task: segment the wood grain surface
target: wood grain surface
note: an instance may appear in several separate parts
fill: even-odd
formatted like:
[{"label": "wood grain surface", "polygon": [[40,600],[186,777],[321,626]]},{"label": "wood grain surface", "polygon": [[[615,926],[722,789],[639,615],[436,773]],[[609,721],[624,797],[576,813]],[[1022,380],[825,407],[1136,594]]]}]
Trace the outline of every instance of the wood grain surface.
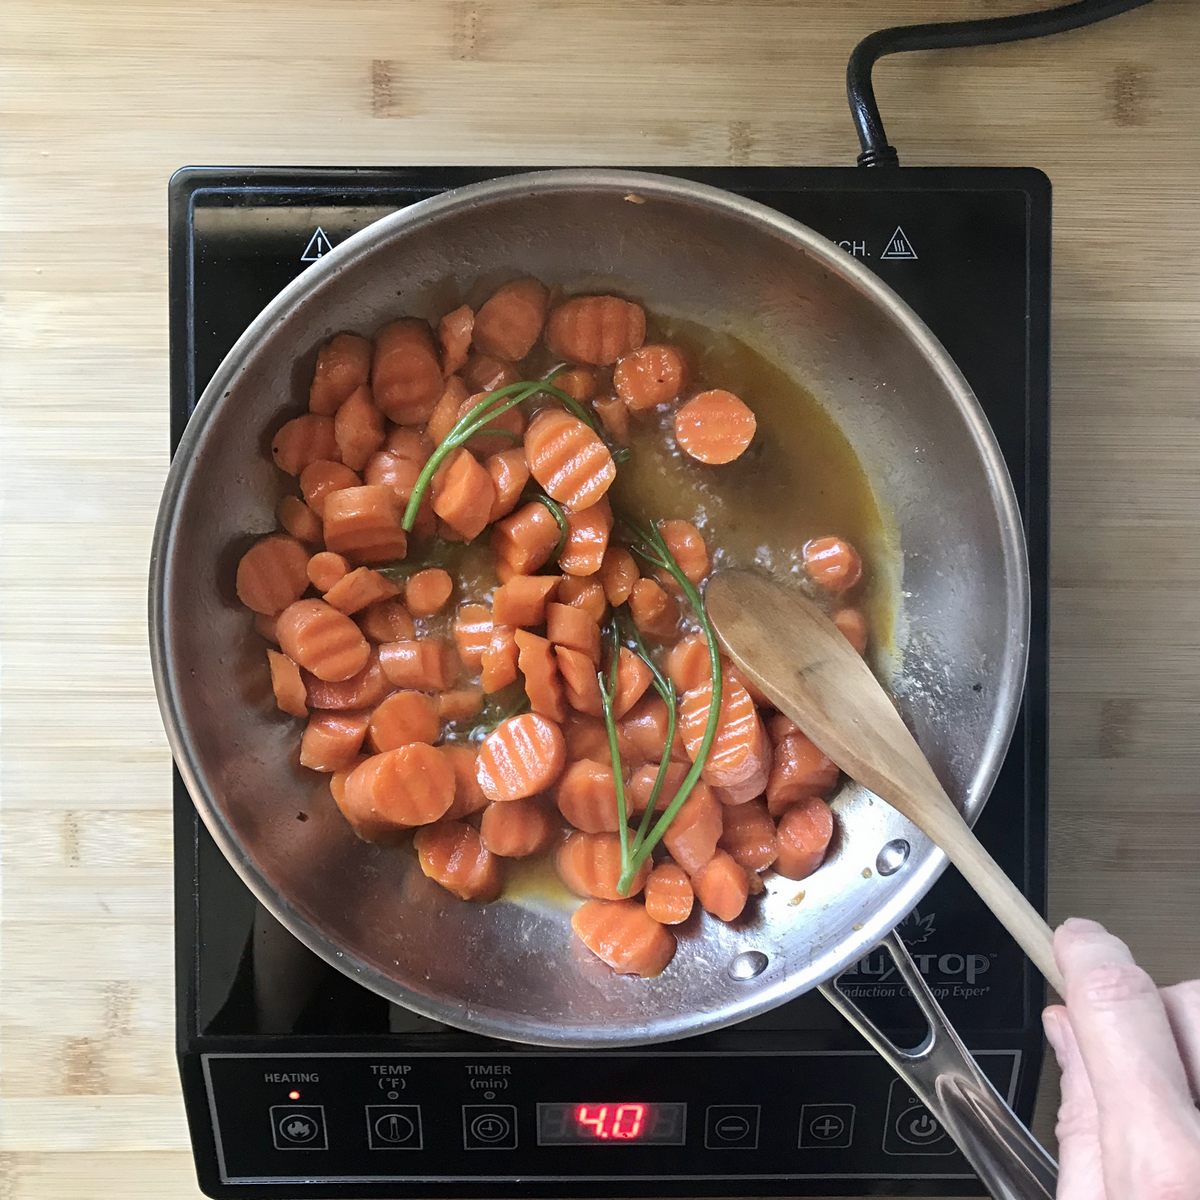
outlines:
[{"label": "wood grain surface", "polygon": [[[0,941],[0,1199],[61,1200],[114,1195],[172,1200],[196,1196],[173,1056],[168,757],[151,686],[145,634],[145,578],[152,522],[167,463],[166,180],[183,163],[851,163],[857,149],[842,95],[845,58],[858,37],[886,23],[1017,11],[1022,0],[674,0],[341,0],[9,0],[0,7],[0,490],[0,775],[2,879]],[[1162,983],[1200,974],[1196,854],[1200,841],[1200,259],[1197,46],[1200,9],[1192,0],[1159,0],[1146,9],[1063,39],[890,60],[877,73],[889,133],[906,163],[1038,165],[1054,180],[1052,915],[1092,914],[1123,934]]]}]

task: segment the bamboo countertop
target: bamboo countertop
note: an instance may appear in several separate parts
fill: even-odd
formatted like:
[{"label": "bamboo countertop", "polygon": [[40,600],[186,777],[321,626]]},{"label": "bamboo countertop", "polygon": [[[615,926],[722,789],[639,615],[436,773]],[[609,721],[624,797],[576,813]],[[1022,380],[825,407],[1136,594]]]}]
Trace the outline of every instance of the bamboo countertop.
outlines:
[{"label": "bamboo countertop", "polygon": [[[169,760],[151,685],[145,631],[145,579],[152,523],[167,463],[166,180],[183,163],[852,163],[857,149],[842,92],[846,56],[858,37],[884,24],[1018,11],[1021,0],[863,0],[836,6],[809,0],[617,0],[342,0],[212,0],[199,6],[174,0],[8,0],[0,40],[4,191],[0,196],[0,498],[0,804],[0,1199],[196,1197],[173,1053]],[[1194,57],[1200,11],[1190,0],[1162,0],[1148,8],[1059,40],[889,59],[876,74],[889,133],[906,163],[1038,165],[1055,183],[1054,250],[1051,915],[1091,914],[1124,935],[1161,983],[1200,974],[1200,738],[1200,223],[1194,119],[1200,100]]]}]

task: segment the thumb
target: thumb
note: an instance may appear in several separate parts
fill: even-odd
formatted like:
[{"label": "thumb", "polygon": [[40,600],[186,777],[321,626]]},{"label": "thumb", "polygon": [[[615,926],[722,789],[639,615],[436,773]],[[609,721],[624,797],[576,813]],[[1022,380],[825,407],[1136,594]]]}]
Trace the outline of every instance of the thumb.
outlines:
[{"label": "thumb", "polygon": [[1061,1072],[1061,1098],[1056,1129],[1059,1151],[1060,1176],[1056,1200],[1103,1200],[1106,1195],[1102,1171],[1098,1111],[1088,1076],[1065,1007],[1053,1006],[1045,1010],[1042,1020],[1047,1039],[1054,1052]]}]

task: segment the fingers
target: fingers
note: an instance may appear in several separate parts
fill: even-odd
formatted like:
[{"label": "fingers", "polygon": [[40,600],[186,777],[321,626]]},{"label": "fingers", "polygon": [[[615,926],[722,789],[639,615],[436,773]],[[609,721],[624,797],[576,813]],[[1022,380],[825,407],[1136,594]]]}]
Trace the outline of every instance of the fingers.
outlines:
[{"label": "fingers", "polygon": [[1180,1056],[1184,1065],[1193,1099],[1200,1105],[1200,980],[1194,980],[1162,989],[1161,995]]},{"label": "fingers", "polygon": [[1061,1072],[1061,1098],[1056,1129],[1060,1171],[1057,1200],[1100,1200],[1106,1195],[1101,1165],[1098,1112],[1091,1087],[1065,1007],[1054,1006],[1043,1013],[1043,1023],[1048,1041],[1056,1056]]}]

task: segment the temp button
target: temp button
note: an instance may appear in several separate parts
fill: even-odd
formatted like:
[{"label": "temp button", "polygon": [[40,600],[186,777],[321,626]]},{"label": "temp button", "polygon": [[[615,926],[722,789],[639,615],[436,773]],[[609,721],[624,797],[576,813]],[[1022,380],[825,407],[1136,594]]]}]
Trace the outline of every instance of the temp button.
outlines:
[{"label": "temp button", "polygon": [[462,1109],[464,1148],[468,1150],[512,1150],[517,1148],[517,1117],[515,1105],[464,1105]]},{"label": "temp button", "polygon": [[369,1149],[378,1151],[387,1150],[421,1150],[423,1144],[420,1107],[416,1105],[365,1105]]}]

